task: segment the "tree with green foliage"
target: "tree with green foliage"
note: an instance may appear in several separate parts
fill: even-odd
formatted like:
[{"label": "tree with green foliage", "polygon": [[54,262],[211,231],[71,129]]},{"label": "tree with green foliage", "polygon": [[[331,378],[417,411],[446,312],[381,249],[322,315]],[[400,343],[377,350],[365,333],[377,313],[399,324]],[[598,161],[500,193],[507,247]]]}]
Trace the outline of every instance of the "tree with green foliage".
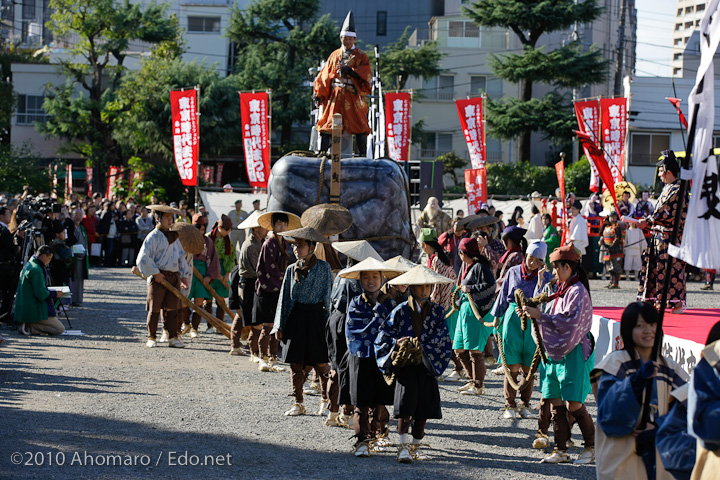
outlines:
[{"label": "tree with green foliage", "polygon": [[591,169],[589,162],[585,156],[583,155],[579,161],[572,164],[565,169],[566,192],[574,192],[579,197],[589,197],[591,193],[589,187],[590,183]]},{"label": "tree with green foliage", "polygon": [[118,120],[125,112],[116,101],[116,92],[126,71],[124,64],[131,41],[140,41],[172,49],[168,44],[179,45],[180,33],[177,17],[167,15],[167,5],[158,5],[152,2],[145,7],[124,0],[121,4],[114,0],[50,0],[49,7],[52,13],[48,26],[57,38],[75,38],[75,43],[68,50],[69,58],[60,62],[62,71],[68,78],[64,86],[48,86],[47,97],[43,106],[48,115],[48,120],[41,128],[41,133],[64,140],[60,152],[81,154],[94,169],[93,190],[101,192],[104,188],[105,173],[109,165],[122,165],[127,156],[113,135]]},{"label": "tree with green foliage", "polygon": [[556,174],[554,168],[533,165],[527,162],[517,162],[512,164],[502,163],[491,163],[486,165],[487,171],[487,185],[489,194],[507,195],[518,195],[525,194],[532,191],[537,191],[544,195],[552,195],[558,186]]},{"label": "tree with green foliage", "polygon": [[41,166],[41,160],[31,149],[28,144],[18,147],[14,145],[0,145],[0,192],[8,192],[12,194],[21,193],[24,186],[29,186],[33,192],[50,192],[51,185],[51,181],[48,168]]},{"label": "tree with green foliage", "polygon": [[[579,2],[572,0],[479,0],[462,9],[464,14],[481,27],[499,27],[508,29],[515,33],[522,45],[523,52],[491,57],[491,67],[499,78],[520,84],[521,97],[487,101],[487,121],[495,137],[507,140],[518,137],[519,159],[528,162],[531,157],[530,137],[533,131],[543,131],[549,139],[557,143],[568,142],[572,136],[573,114],[568,95],[560,90],[603,82],[608,68],[601,51],[594,47],[586,49],[577,41],[569,42],[553,50],[537,45],[543,34],[564,30],[577,22],[588,23],[598,18],[602,12],[596,0],[586,0]],[[533,98],[533,86],[536,82],[554,86],[556,90],[540,98]]]},{"label": "tree with green foliage", "polygon": [[440,67],[440,61],[443,55],[438,49],[437,42],[433,41],[427,42],[419,47],[413,48],[408,46],[408,40],[410,36],[410,27],[408,27],[397,41],[386,46],[380,59],[380,72],[385,90],[403,90],[410,76],[419,78],[428,79],[438,76],[442,71]]},{"label": "tree with green foliage", "polygon": [[458,186],[457,169],[462,169],[466,166],[468,162],[453,151],[446,153],[441,155],[437,157],[436,161],[442,162],[443,166],[443,175],[447,174],[450,175],[454,182],[454,186]]},{"label": "tree with green foliage", "polygon": [[310,112],[312,88],[307,84],[315,79],[308,76],[309,69],[318,65],[340,46],[339,29],[328,14],[318,18],[320,0],[254,0],[243,9],[234,6],[226,35],[237,44],[237,73],[241,90],[272,90],[272,104],[273,128],[281,128],[281,144],[286,145],[292,141],[292,128],[294,124],[308,122]]},{"label": "tree with green foliage", "polygon": [[136,155],[148,155],[158,157],[173,163],[172,120],[169,91],[199,85],[198,107],[200,112],[199,127],[202,134],[200,145],[200,158],[227,154],[230,148],[241,143],[242,134],[241,115],[238,93],[239,88],[238,77],[234,75],[222,78],[216,68],[207,65],[184,61],[180,58],[173,56],[156,58],[153,54],[143,62],[141,69],[127,74],[117,91],[116,100],[117,108],[126,112],[116,123],[114,138],[122,147]]}]

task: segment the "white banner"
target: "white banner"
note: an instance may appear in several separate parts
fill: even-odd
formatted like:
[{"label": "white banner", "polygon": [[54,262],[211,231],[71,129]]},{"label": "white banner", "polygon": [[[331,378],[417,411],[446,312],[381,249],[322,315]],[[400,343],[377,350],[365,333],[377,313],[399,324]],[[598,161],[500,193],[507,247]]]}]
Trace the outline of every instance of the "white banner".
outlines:
[{"label": "white banner", "polygon": [[[700,25],[701,60],[696,79],[696,84],[689,97],[689,110],[691,118],[690,130],[695,126],[694,142],[692,153],[693,164],[692,189],[684,229],[683,240],[679,248],[673,245],[669,245],[669,254],[699,268],[708,269],[720,269],[720,251],[715,243],[720,236],[720,197],[718,193],[718,173],[716,157],[712,155],[715,107],[714,88],[714,72],[713,59],[720,43],[720,15],[718,15],[720,0],[711,0]],[[693,113],[697,107],[699,109],[696,118]]]}]

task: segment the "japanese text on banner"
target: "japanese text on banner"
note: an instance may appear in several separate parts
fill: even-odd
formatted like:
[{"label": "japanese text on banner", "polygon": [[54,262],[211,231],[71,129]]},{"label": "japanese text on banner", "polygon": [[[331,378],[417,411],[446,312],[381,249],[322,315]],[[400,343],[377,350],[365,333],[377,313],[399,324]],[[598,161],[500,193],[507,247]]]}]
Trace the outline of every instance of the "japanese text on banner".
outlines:
[{"label": "japanese text on banner", "polygon": [[[599,143],[600,137],[599,110],[599,104],[597,100],[589,100],[585,101],[579,101],[575,102],[574,106],[580,132],[587,133],[597,143]],[[600,179],[597,167],[593,158],[589,153],[587,148],[583,148],[585,155],[589,162],[591,169],[590,186],[590,190],[596,193],[600,191]]]},{"label": "japanese text on banner", "polygon": [[480,210],[482,203],[487,202],[487,177],[485,167],[474,169],[469,169],[465,170],[465,183],[468,208],[468,213],[471,214]]},{"label": "japanese text on banner", "polygon": [[173,133],[173,148],[176,165],[183,185],[188,186],[197,186],[197,166],[199,155],[199,134],[197,114],[197,93],[195,89],[181,91],[171,91],[171,102]]},{"label": "japanese text on banner", "polygon": [[609,158],[610,167],[614,181],[617,182],[622,181],[623,177],[627,115],[627,102],[626,98],[600,99],[601,120],[603,139],[603,147]]},{"label": "japanese text on banner", "polygon": [[461,124],[469,152],[472,167],[476,169],[484,166],[486,160],[485,155],[485,137],[483,125],[483,108],[482,104],[483,100],[480,96],[475,98],[460,100],[456,100],[456,103]]},{"label": "japanese text on banner", "polygon": [[241,111],[243,130],[243,141],[246,169],[251,187],[266,188],[270,170],[269,162],[270,158],[268,101],[269,97],[267,91],[258,93],[240,93]]},{"label": "japanese text on banner", "polygon": [[388,157],[398,162],[409,160],[410,128],[410,106],[411,100],[410,93],[407,92],[385,93],[386,117],[386,136],[388,148]]}]

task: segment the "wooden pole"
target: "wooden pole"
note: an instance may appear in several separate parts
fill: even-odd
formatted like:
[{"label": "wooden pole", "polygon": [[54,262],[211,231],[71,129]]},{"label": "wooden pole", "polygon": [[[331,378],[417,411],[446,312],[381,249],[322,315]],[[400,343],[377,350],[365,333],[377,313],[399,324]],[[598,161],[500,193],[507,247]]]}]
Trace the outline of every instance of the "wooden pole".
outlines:
[{"label": "wooden pole", "polygon": [[[159,283],[179,299],[185,306],[190,308],[199,314],[210,324],[217,329],[227,337],[230,338],[230,331],[226,324],[200,307],[196,305],[187,298],[179,291],[165,280],[163,278]],[[140,272],[133,269],[133,273],[142,279],[146,279],[148,277],[143,276]]]},{"label": "wooden pole", "polygon": [[[231,311],[224,301],[224,299],[218,295],[214,289],[209,285],[203,285],[213,297],[216,301],[221,307],[226,314],[228,314],[231,319],[235,318],[236,314]],[[202,283],[204,279],[198,270],[193,265],[194,276]]]},{"label": "wooden pole", "polygon": [[340,181],[341,163],[342,139],[342,118],[341,114],[334,114],[332,121],[331,172],[330,195],[330,203],[340,204]]}]

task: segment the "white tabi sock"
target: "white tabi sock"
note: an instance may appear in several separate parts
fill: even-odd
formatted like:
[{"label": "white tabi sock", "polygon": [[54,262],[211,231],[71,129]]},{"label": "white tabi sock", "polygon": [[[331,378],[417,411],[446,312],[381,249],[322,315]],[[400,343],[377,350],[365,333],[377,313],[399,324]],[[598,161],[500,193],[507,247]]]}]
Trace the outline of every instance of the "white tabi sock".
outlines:
[{"label": "white tabi sock", "polygon": [[399,434],[400,440],[400,444],[407,444],[408,442],[408,434]]},{"label": "white tabi sock", "polygon": [[413,437],[412,442],[413,445],[419,445],[422,441],[422,439],[418,439]]}]

